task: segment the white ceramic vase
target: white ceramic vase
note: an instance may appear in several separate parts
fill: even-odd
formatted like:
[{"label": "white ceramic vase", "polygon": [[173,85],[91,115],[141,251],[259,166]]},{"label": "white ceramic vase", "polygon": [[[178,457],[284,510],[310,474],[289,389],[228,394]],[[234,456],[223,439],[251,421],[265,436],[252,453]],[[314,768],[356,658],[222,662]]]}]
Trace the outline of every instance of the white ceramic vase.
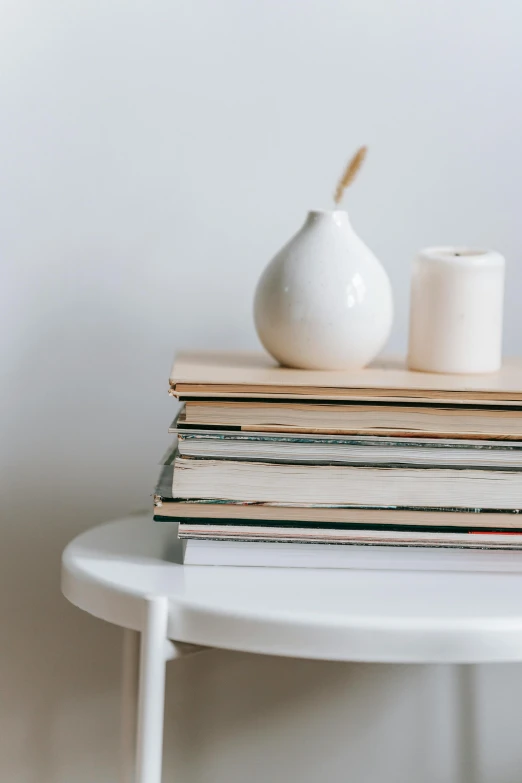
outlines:
[{"label": "white ceramic vase", "polygon": [[393,317],[393,302],[390,281],[382,265],[354,231],[345,211],[310,211],[303,226],[267,266],[258,283],[254,304],[254,319],[259,338],[267,351],[283,365],[297,368],[329,370],[361,368],[370,362],[383,347],[389,335]]}]

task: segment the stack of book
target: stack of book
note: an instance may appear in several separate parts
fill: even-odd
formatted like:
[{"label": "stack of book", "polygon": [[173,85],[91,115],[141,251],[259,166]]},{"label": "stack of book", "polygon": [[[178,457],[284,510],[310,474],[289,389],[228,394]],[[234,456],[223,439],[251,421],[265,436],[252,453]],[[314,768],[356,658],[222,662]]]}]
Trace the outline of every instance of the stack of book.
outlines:
[{"label": "stack of book", "polygon": [[175,445],[166,456],[155,498],[155,520],[179,521],[179,537],[186,540],[185,564],[339,567],[423,567],[522,568],[522,515],[522,362],[507,362],[499,374],[484,376],[448,376],[406,371],[399,361],[385,360],[357,372],[316,372],[281,368],[262,354],[182,354],[174,364],[170,380],[170,393],[185,404],[170,430],[178,436]]}]

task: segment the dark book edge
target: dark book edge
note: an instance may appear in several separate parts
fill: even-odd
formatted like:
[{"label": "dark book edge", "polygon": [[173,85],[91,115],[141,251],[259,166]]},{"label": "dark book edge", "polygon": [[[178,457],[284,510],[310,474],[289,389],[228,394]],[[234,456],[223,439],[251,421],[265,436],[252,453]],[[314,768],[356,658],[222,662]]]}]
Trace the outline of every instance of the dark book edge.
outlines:
[{"label": "dark book edge", "polygon": [[294,405],[322,405],[331,407],[348,406],[358,406],[387,408],[391,407],[404,408],[435,408],[440,410],[457,409],[499,411],[522,410],[522,401],[517,405],[490,404],[447,402],[427,402],[414,400],[408,401],[400,400],[396,401],[382,400],[360,401],[356,399],[323,399],[313,398],[291,399],[283,397],[270,396],[270,400],[265,397],[250,397],[243,399],[231,397],[199,396],[190,396],[180,395],[178,398],[181,403],[222,403],[235,404],[239,403],[264,404],[270,405],[275,404],[283,404],[290,407]]},{"label": "dark book edge", "polygon": [[[518,529],[513,528],[495,527],[480,529],[469,527],[417,525],[378,523],[367,524],[363,522],[357,523],[305,522],[281,520],[225,520],[217,518],[198,518],[180,517],[175,520],[179,522],[181,531],[184,524],[208,526],[213,525],[227,527],[250,527],[254,528],[267,527],[274,527],[286,529],[335,530],[351,530],[360,531],[361,529],[371,531],[412,532],[470,534],[478,533],[485,534],[491,533],[506,534],[522,534],[522,527]],[[171,520],[175,518],[154,515],[160,517],[156,521]]]}]

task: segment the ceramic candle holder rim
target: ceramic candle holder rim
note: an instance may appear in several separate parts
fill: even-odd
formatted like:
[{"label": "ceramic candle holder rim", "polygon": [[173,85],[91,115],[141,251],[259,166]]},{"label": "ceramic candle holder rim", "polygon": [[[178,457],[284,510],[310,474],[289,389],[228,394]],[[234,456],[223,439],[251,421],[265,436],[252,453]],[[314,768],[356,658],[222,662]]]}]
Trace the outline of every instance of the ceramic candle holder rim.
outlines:
[{"label": "ceramic candle holder rim", "polygon": [[419,258],[425,261],[431,261],[437,263],[443,263],[452,266],[481,267],[500,267],[505,265],[505,258],[500,253],[491,250],[464,246],[433,246],[424,249],[419,252]]}]

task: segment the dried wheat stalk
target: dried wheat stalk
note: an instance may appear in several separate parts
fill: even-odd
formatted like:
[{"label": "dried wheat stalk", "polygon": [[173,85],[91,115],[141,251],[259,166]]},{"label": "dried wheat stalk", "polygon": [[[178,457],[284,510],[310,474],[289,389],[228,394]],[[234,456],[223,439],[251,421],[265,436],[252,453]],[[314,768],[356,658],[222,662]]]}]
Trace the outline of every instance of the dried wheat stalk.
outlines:
[{"label": "dried wheat stalk", "polygon": [[352,184],[363,163],[367,153],[367,146],[363,146],[357,150],[357,151],[348,164],[342,175],[337,185],[334,197],[335,204],[339,204],[343,197],[345,191],[348,186]]}]

